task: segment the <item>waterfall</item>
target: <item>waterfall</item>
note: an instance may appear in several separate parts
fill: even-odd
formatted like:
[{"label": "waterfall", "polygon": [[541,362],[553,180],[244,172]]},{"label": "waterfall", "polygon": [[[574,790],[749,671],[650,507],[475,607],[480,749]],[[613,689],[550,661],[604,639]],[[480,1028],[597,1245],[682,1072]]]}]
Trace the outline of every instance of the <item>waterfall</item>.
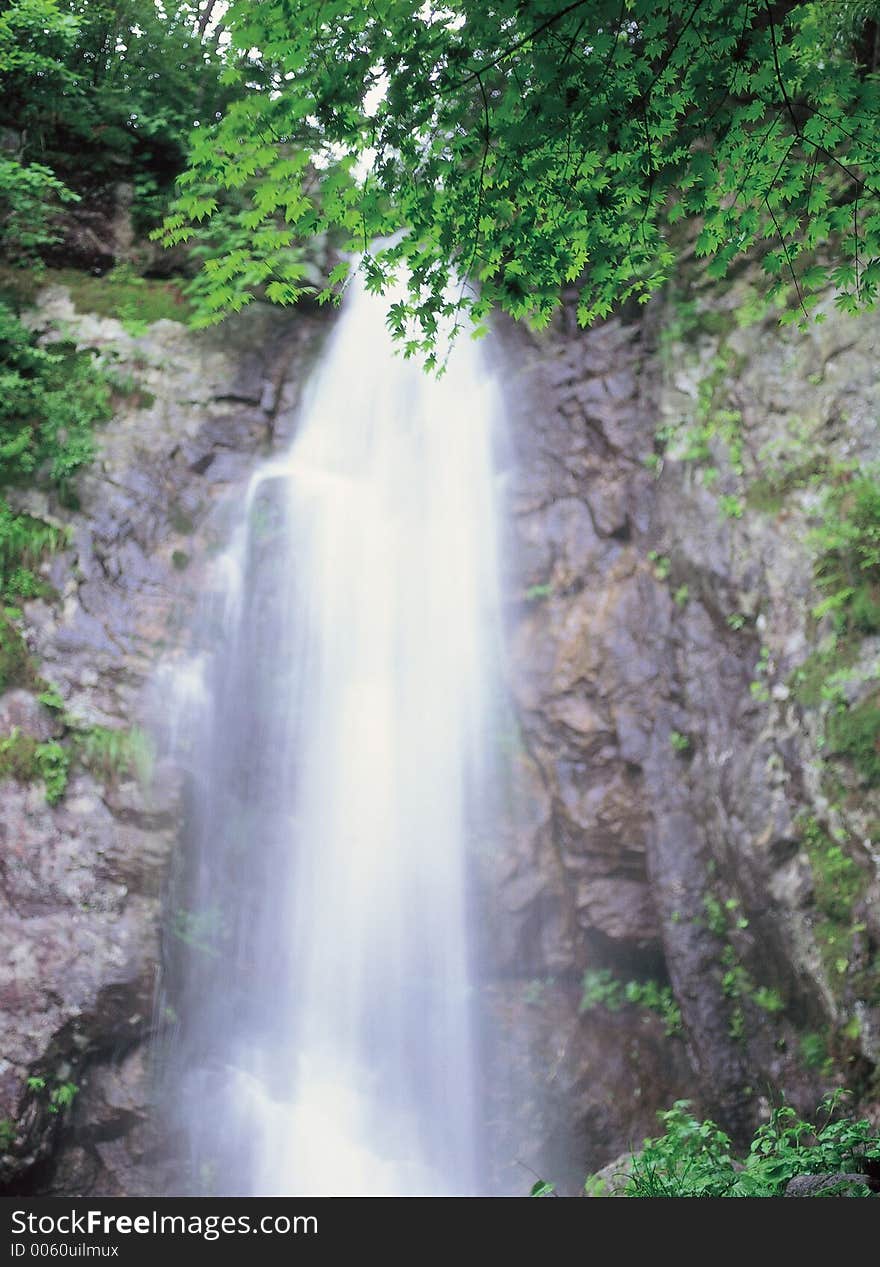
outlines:
[{"label": "waterfall", "polygon": [[218,586],[200,618],[198,644],[180,682],[175,730],[190,776],[185,861],[169,923],[179,977],[173,1111],[189,1160],[187,1189],[246,1195],[449,1194],[485,1189],[470,926],[473,828],[492,798],[492,709],[499,659],[496,515],[491,448],[497,390],[477,345],[462,337],[439,380],[394,353],[384,320],[388,302],[353,286],[320,365],[311,378],[290,451],[256,471],[228,551],[217,562]]}]

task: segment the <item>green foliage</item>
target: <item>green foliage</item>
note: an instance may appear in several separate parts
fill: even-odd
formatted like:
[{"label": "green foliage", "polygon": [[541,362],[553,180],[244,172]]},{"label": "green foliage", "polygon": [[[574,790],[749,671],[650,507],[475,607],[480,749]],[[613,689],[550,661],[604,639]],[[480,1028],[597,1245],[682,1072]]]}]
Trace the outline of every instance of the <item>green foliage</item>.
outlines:
[{"label": "green foliage", "polygon": [[70,755],[62,745],[55,741],[40,742],[32,736],[21,733],[18,727],[14,727],[10,734],[0,739],[0,780],[11,779],[24,783],[42,780],[45,786],[46,801],[51,805],[56,804],[64,794],[67,785],[70,762]]},{"label": "green foliage", "polygon": [[[642,1150],[632,1156],[630,1177],[624,1195],[638,1197],[780,1197],[794,1176],[860,1172],[866,1160],[880,1160],[880,1137],[873,1123],[837,1117],[843,1093],[825,1099],[820,1107],[821,1124],[806,1122],[788,1105],[774,1110],[769,1121],[758,1128],[745,1159],[736,1159],[729,1136],[712,1121],[694,1118],[689,1100],[677,1101],[673,1108],[658,1114],[665,1131],[661,1137],[645,1140]],[[867,1185],[862,1191],[851,1191],[850,1195],[870,1195]]]},{"label": "green foliage", "polygon": [[110,390],[104,374],[96,369],[92,356],[63,343],[48,348],[38,346],[35,336],[26,329],[7,305],[0,303],[0,480],[0,485],[42,477],[63,489],[78,468],[93,458],[92,426],[111,417]]},{"label": "green foliage", "polygon": [[623,983],[608,969],[586,970],[582,982],[582,995],[579,1011],[584,1013],[600,1006],[604,1007],[611,1011],[619,1011],[625,1001]]},{"label": "green foliage", "polygon": [[531,603],[539,601],[552,596],[553,592],[553,587],[549,584],[536,584],[527,588],[524,596],[526,601]]},{"label": "green foliage", "polygon": [[799,1051],[801,1059],[806,1067],[819,1070],[827,1077],[833,1069],[833,1062],[829,1054],[826,1034],[809,1032],[801,1036],[799,1043]]},{"label": "green foliage", "polygon": [[[46,190],[58,198],[66,196],[65,185],[96,190],[127,179],[133,187],[135,226],[141,231],[156,224],[165,212],[174,178],[183,169],[188,140],[197,126],[212,121],[234,93],[220,82],[224,61],[217,23],[201,26],[197,0],[152,5],[135,0],[12,0],[0,15],[0,125],[19,138],[21,171],[12,178],[21,199],[42,173],[34,170],[35,158],[46,174]],[[268,82],[269,72],[252,63],[249,83]],[[14,252],[22,249],[16,232],[8,244]]]},{"label": "green foliage", "polygon": [[[674,460],[693,463],[700,467],[702,482],[707,487],[715,483],[720,474],[717,463],[723,450],[731,472],[738,477],[743,475],[742,417],[739,411],[729,408],[727,399],[731,379],[737,367],[737,354],[723,341],[713,355],[708,372],[699,380],[693,418],[664,426],[657,433],[655,439]],[[730,493],[719,495],[718,505],[721,518],[741,518],[744,512],[743,499]],[[696,314],[696,305],[684,305],[685,310],[693,307]],[[701,325],[706,319],[700,314]]]},{"label": "green foliage", "polygon": [[[277,214],[264,226],[254,225],[260,216],[247,192],[237,190],[234,207],[224,203],[217,206],[213,196],[206,196],[204,202],[217,207],[190,243],[190,254],[204,266],[186,286],[186,295],[193,312],[192,324],[198,328],[214,324],[227,312],[241,310],[257,293],[274,304],[293,304],[305,294],[314,292],[315,286],[304,284],[310,272],[309,258],[302,245],[295,242],[283,216]],[[304,164],[308,154],[301,150],[298,157]],[[295,165],[298,159],[288,160]]]},{"label": "green foliage", "polygon": [[14,727],[11,732],[0,740],[0,781],[11,779],[21,782],[30,782],[39,776],[36,759],[37,740],[31,736],[22,734],[18,727]]},{"label": "green foliage", "polygon": [[0,497],[0,592],[18,599],[36,597],[41,591],[40,584],[33,575],[31,570],[45,554],[61,548],[66,543],[66,534],[64,530],[27,514],[17,514],[11,511],[7,503]]},{"label": "green foliage", "polygon": [[793,673],[790,680],[796,698],[803,707],[818,707],[825,701],[833,702],[840,708],[845,702],[841,695],[841,686],[858,654],[859,637],[842,637],[833,631]]},{"label": "green foliage", "polygon": [[779,1013],[785,1009],[785,1003],[778,991],[768,987],[758,987],[753,991],[752,998],[758,1007],[771,1014]]},{"label": "green foliage", "polygon": [[35,756],[36,768],[45,785],[47,802],[51,805],[56,804],[66,792],[70,762],[70,755],[63,746],[54,740],[36,745]]},{"label": "green foliage", "polygon": [[529,1193],[530,1197],[539,1198],[549,1197],[555,1195],[555,1190],[554,1185],[543,1180],[538,1179],[532,1187]]},{"label": "green foliage", "polygon": [[[722,993],[732,1002],[729,1027],[730,1036],[739,1041],[746,1037],[746,1016],[743,1005],[749,1003],[771,1015],[782,1013],[786,1006],[783,996],[775,988],[757,984],[748,968],[740,961],[733,945],[728,942],[721,952],[721,965],[723,970],[721,980]],[[722,909],[718,903],[718,923],[713,924],[713,930],[721,935],[719,928],[721,921],[726,925],[728,916],[738,910],[738,903],[734,900],[728,900]],[[738,917],[736,924],[738,928],[747,927],[748,921]]]},{"label": "green foliage", "polygon": [[681,1013],[670,987],[651,980],[633,980],[626,982],[619,979],[609,969],[587,970],[582,981],[582,996],[579,1009],[582,1014],[601,1006],[612,1012],[620,1011],[627,1003],[656,1012],[660,1015],[664,1022],[667,1035],[679,1034],[682,1029]]},{"label": "green foliage", "polygon": [[840,843],[827,834],[814,817],[809,817],[801,822],[801,838],[810,861],[815,899],[818,909],[829,918],[841,922],[851,921],[853,905],[863,886],[863,879],[859,868]]},{"label": "green foliage", "polygon": [[744,512],[744,505],[742,499],[733,495],[724,494],[719,497],[719,510],[723,518],[732,518],[737,519],[741,518]]},{"label": "green foliage", "polygon": [[880,786],[880,702],[875,694],[853,705],[844,687],[853,677],[852,667],[858,659],[862,638],[880,632],[880,483],[873,467],[857,473],[851,465],[832,469],[832,482],[824,495],[822,524],[811,533],[810,542],[816,554],[814,569],[816,584],[826,595],[812,610],[817,620],[830,615],[834,628],[812,655],[794,672],[792,681],[798,701],[808,707],[828,704],[824,743],[832,754],[849,759],[869,786]]},{"label": "green foliage", "polygon": [[669,575],[671,567],[671,563],[668,556],[658,553],[655,549],[648,552],[648,558],[654,564],[653,569],[656,579],[663,581],[667,579]]},{"label": "green foliage", "polygon": [[717,936],[722,937],[727,933],[727,921],[723,905],[713,893],[708,893],[703,897],[704,920],[707,928]]},{"label": "green foliage", "polygon": [[[831,279],[844,309],[874,301],[880,269],[880,161],[874,140],[879,91],[858,21],[829,22],[824,1],[791,6],[783,13],[750,0],[595,1],[592,5],[461,0],[431,9],[403,0],[356,6],[322,0],[235,0],[225,14],[233,48],[272,61],[280,72],[272,93],[248,91],[251,62],[229,70],[240,94],[215,127],[198,129],[177,208],[165,224],[166,241],[183,241],[220,211],[219,192],[254,184],[253,232],[270,234],[282,219],[288,232],[245,249],[212,285],[219,312],[230,298],[235,304],[294,238],[339,230],[356,250],[403,227],[408,231],[372,251],[365,267],[369,285],[380,289],[403,261],[412,277],[408,299],[392,303],[388,323],[409,351],[432,348],[440,322],[467,309],[479,326],[494,306],[542,327],[572,284],[579,286],[578,320],[585,326],[628,299],[643,301],[668,277],[674,259],[669,230],[682,219],[698,223],[697,253],[710,259],[709,276],[720,277],[750,248],[761,249],[771,295],[794,291],[793,317],[806,317]],[[343,279],[338,272],[328,277],[323,298]],[[818,252],[839,243],[829,264]]]},{"label": "green foliage", "polygon": [[57,1083],[50,1093],[49,1113],[59,1113],[69,1108],[72,1104],[79,1090],[77,1085],[68,1081]]},{"label": "green foliage", "polygon": [[52,1114],[58,1114],[63,1112],[72,1105],[79,1088],[75,1083],[58,1078],[50,1088],[47,1079],[41,1076],[32,1076],[27,1079],[26,1085],[36,1096],[48,1090],[47,1101],[48,1110]]},{"label": "green foliage", "polygon": [[[42,742],[14,727],[9,735],[0,738],[0,781],[10,778],[23,783],[44,782],[47,802],[52,806],[61,800],[67,788],[71,766],[76,760],[105,782],[132,775],[144,784],[149,782],[153,760],[153,749],[149,738],[140,729],[114,730],[99,726],[81,728],[64,716],[66,729],[62,739]],[[46,688],[37,695],[41,702],[59,712],[64,708],[56,688],[42,684]],[[33,673],[27,684],[34,690],[41,682]]]},{"label": "green foliage", "polygon": [[880,786],[880,706],[874,697],[853,708],[841,708],[830,715],[827,728],[827,737],[831,750],[850,759],[869,786]]},{"label": "green foliage", "polygon": [[673,729],[669,734],[669,741],[674,751],[680,754],[684,754],[689,752],[691,748],[691,739],[686,735]]},{"label": "green foliage", "polygon": [[54,711],[59,712],[63,711],[65,706],[64,701],[58,690],[58,688],[52,684],[46,684],[45,688],[39,692],[37,697],[40,703]]},{"label": "green foliage", "polygon": [[40,251],[59,240],[58,227],[53,221],[53,211],[63,204],[78,201],[78,197],[59,180],[50,169],[38,163],[25,164],[15,159],[0,155],[0,239],[4,244],[4,253],[10,262],[22,266],[32,264],[39,256]]},{"label": "green foliage", "polygon": [[845,470],[826,493],[823,522],[812,534],[811,543],[818,556],[815,568],[816,584],[827,593],[814,611],[817,618],[832,611],[839,632],[855,630],[864,634],[880,632],[880,483],[871,475],[855,477]]},{"label": "green foliage", "polygon": [[666,1034],[670,1036],[682,1032],[682,1019],[680,1009],[669,986],[662,986],[652,980],[630,981],[626,983],[624,990],[626,1001],[635,1005],[658,1013],[664,1022]]},{"label": "green foliage", "polygon": [[877,995],[880,973],[876,964],[854,974],[850,971],[854,938],[864,927],[855,918],[855,907],[866,886],[866,878],[845,847],[847,842],[834,840],[813,817],[806,817],[800,825],[802,843],[809,859],[813,880],[813,890],[816,913],[813,923],[813,931],[829,984],[838,992],[845,982],[853,994],[872,999]]},{"label": "green foliage", "polygon": [[753,698],[762,703],[769,702],[771,697],[767,681],[770,671],[770,652],[768,647],[762,647],[755,668],[755,679],[750,682],[750,692]]},{"label": "green foliage", "polygon": [[[93,427],[111,416],[111,395],[109,381],[90,355],[65,344],[42,348],[6,303],[0,302],[0,487],[25,483],[54,486],[64,499],[70,499],[72,478],[80,467],[91,460],[94,450]],[[49,590],[33,571],[46,554],[64,547],[66,530],[33,516],[13,511],[4,497],[0,496],[0,594],[17,602],[46,595]],[[0,683],[26,680],[23,653],[17,647],[8,620],[0,621]]]},{"label": "green foliage", "polygon": [[5,1153],[10,1150],[15,1141],[17,1132],[14,1124],[9,1118],[0,1119],[0,1153]]},{"label": "green foliage", "polygon": [[154,758],[152,744],[146,733],[136,727],[125,730],[94,725],[85,729],[75,729],[72,738],[72,748],[81,763],[100,778],[107,781],[130,775],[145,784],[149,782]]},{"label": "green foliage", "polygon": [[36,681],[36,674],[27,647],[13,621],[6,611],[0,609],[0,694],[16,686],[30,686]]}]

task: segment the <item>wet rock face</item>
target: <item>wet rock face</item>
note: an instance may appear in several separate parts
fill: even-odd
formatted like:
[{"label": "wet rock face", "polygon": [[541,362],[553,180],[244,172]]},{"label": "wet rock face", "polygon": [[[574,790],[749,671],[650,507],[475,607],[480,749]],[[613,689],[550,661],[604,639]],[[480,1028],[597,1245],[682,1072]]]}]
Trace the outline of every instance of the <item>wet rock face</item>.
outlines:
[{"label": "wet rock face", "polygon": [[[509,668],[521,739],[512,763],[520,803],[488,884],[499,895],[497,961],[504,975],[507,1019],[513,997],[529,999],[507,1041],[536,1102],[529,1158],[543,1174],[556,1160],[563,1185],[613,1157],[621,1144],[656,1130],[655,1110],[685,1095],[744,1138],[766,1108],[760,1094],[782,1093],[808,1113],[828,1086],[848,1081],[870,1097],[877,1006],[861,1000],[829,979],[803,822],[810,815],[847,837],[864,896],[849,923],[865,929],[861,963],[878,953],[869,913],[880,896],[869,838],[877,797],[842,765],[834,770],[849,792],[832,800],[818,760],[818,723],[792,697],[786,682],[828,631],[810,617],[816,599],[809,531],[818,514],[817,494],[795,480],[771,513],[756,495],[773,464],[877,456],[876,387],[866,366],[879,329],[876,318],[835,318],[806,335],[780,332],[773,316],[744,321],[739,314],[751,296],[746,281],[722,294],[688,296],[698,314],[686,337],[670,338],[674,307],[658,302],[636,323],[614,320],[584,333],[564,324],[539,339],[509,329],[514,463],[507,490],[512,519],[507,587],[511,614]],[[619,982],[652,980],[671,987],[681,1014],[681,1031],[657,1037],[663,1057],[644,1060],[635,1083],[618,1058],[633,1036],[643,1035],[644,1007],[598,1002],[579,1017],[582,975],[606,970]],[[587,1066],[613,1085],[605,1111],[597,1114]],[[709,407],[730,433],[723,443],[710,429]]]},{"label": "wet rock face", "polygon": [[[286,438],[306,370],[327,323],[316,315],[253,308],[215,332],[197,335],[165,320],[133,338],[117,321],[76,313],[62,287],[44,291],[32,320],[37,327],[63,321],[82,345],[115,354],[117,373],[133,378],[137,391],[119,399],[116,417],[98,433],[99,456],[76,485],[80,508],[72,513],[33,490],[20,494],[19,506],[69,526],[71,547],[46,563],[46,576],[58,599],[25,604],[25,636],[40,673],[60,691],[66,714],[84,726],[160,729],[165,703],[150,686],[160,656],[173,656],[201,586],[210,551],[224,536],[224,516],[262,453]],[[159,766],[145,782],[129,773],[74,765],[66,793],[56,806],[47,804],[42,784],[0,783],[0,1154],[0,1185],[9,1192],[132,1194],[163,1191],[158,1146],[151,1124],[147,1044],[164,1022],[155,1012],[163,896],[179,820],[179,789],[171,771]],[[0,726],[45,741],[59,733],[58,717],[24,689],[0,696]]]},{"label": "wet rock face", "polygon": [[[797,698],[791,682],[830,628],[809,616],[816,598],[809,530],[822,518],[819,496],[802,472],[877,459],[876,318],[831,318],[806,336],[778,331],[774,319],[741,320],[749,296],[737,286],[719,296],[696,295],[698,318],[688,333],[667,337],[677,313],[660,302],[637,322],[611,321],[585,333],[563,323],[544,337],[506,330],[512,458],[507,476],[509,667],[516,720],[498,738],[508,766],[509,815],[485,862],[485,996],[493,1012],[486,1111],[509,1126],[492,1168],[500,1191],[527,1191],[536,1172],[575,1193],[586,1175],[656,1128],[656,1111],[684,1096],[743,1136],[767,1107],[760,1097],[781,1092],[808,1113],[825,1087],[849,1081],[875,1114],[880,1021],[877,847],[878,798],[845,760],[818,761],[822,716]],[[161,1151],[152,1127],[147,1045],[164,1023],[155,1006],[161,908],[179,818],[178,787],[165,769],[144,786],[130,776],[76,768],[64,799],[50,808],[40,786],[0,785],[0,1180],[10,1192],[137,1193],[163,1190]],[[46,565],[58,599],[26,604],[26,638],[43,676],[58,686],[68,713],[88,725],[161,727],[163,700],[145,689],[160,658],[176,655],[197,595],[208,586],[208,554],[226,535],[227,511],[266,446],[285,442],[305,367],[324,329],[317,317],[254,309],[205,336],[162,321],[135,339],[116,322],[74,313],[63,290],[45,292],[35,321],[70,321],[82,345],[115,350],[139,388],[100,435],[100,458],[79,480],[80,509],[73,513],[29,491],[19,505],[69,525],[72,545]],[[832,916],[804,817],[856,868],[849,908]],[[0,729],[51,741],[58,717],[26,689],[0,696]],[[857,704],[875,692],[880,640],[865,638],[847,697]],[[723,426],[736,414],[735,436],[706,438],[707,402]],[[760,481],[770,469],[783,491],[768,502]]]}]

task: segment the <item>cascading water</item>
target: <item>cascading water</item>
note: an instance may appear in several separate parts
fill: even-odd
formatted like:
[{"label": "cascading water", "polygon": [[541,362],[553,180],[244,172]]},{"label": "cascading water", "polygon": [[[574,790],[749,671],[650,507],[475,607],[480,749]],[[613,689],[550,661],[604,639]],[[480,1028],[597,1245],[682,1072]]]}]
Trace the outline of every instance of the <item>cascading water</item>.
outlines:
[{"label": "cascading water", "polygon": [[469,840],[487,803],[492,773],[490,723],[499,656],[495,513],[491,446],[497,392],[476,345],[461,339],[439,381],[394,353],[384,324],[387,301],[353,288],[305,402],[290,453],[257,472],[231,550],[219,560],[223,592],[202,617],[199,652],[178,682],[180,723],[191,777],[187,861],[171,923],[181,979],[172,1081],[191,1166],[185,1188],[231,1194],[440,1194],[481,1191],[483,1171],[469,929]]}]

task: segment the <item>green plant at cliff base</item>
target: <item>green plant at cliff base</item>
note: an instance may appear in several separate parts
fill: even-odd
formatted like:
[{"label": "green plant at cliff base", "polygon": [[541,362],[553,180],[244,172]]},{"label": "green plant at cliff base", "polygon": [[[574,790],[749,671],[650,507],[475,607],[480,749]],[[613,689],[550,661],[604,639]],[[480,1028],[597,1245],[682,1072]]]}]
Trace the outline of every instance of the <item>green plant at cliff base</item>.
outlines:
[{"label": "green plant at cliff base", "polygon": [[[769,1121],[758,1128],[745,1158],[737,1159],[729,1136],[711,1120],[699,1120],[692,1114],[690,1101],[682,1100],[658,1115],[665,1132],[660,1137],[645,1140],[642,1149],[621,1165],[622,1174],[629,1175],[623,1195],[633,1197],[775,1197],[783,1195],[790,1180],[796,1176],[864,1172],[865,1163],[880,1161],[880,1134],[872,1123],[838,1116],[845,1093],[838,1092],[824,1100],[819,1110],[820,1123],[805,1122],[789,1105],[774,1109]],[[866,1177],[865,1184],[848,1183],[846,1196],[871,1196]],[[835,1189],[825,1189],[821,1195],[840,1195]]]}]

